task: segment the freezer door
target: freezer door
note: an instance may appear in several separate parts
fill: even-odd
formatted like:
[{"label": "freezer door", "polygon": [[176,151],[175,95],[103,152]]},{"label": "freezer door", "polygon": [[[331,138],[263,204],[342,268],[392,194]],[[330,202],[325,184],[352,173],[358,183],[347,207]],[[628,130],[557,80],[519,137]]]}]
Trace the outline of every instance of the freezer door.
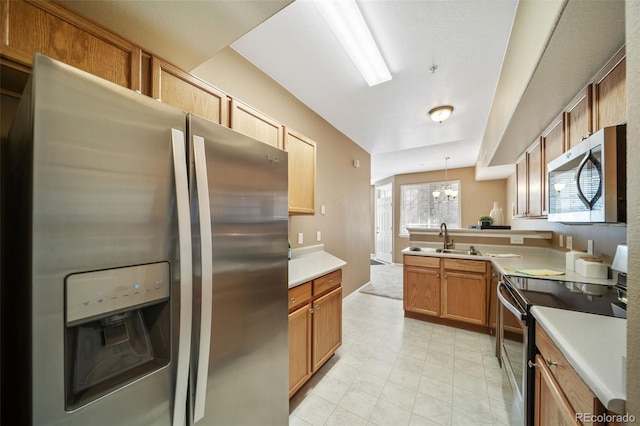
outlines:
[{"label": "freezer door", "polygon": [[[191,299],[191,249],[185,145],[186,115],[178,110],[42,56],[36,56],[30,91],[23,100],[8,147],[11,167],[7,184],[12,187],[10,214],[4,220],[12,225],[3,228],[3,294],[2,304],[3,419],[9,424],[105,425],[144,424],[163,425],[184,424],[190,343]],[[67,323],[65,316],[65,279],[73,274],[160,263],[168,265],[170,279],[168,309],[150,310],[148,316],[135,314],[118,324],[120,312],[115,307],[108,319],[100,315]],[[109,354],[109,367],[127,371],[113,356],[115,349],[133,336],[131,327],[135,327],[166,343],[158,352],[169,353],[169,362],[130,382],[125,381],[85,405],[65,409],[65,396],[70,383],[87,383],[90,377],[114,377],[99,360],[91,361],[101,373],[74,368],[77,359],[88,354]],[[136,297],[126,287],[137,283],[123,280],[121,286],[112,284],[113,294],[105,295],[100,287],[87,292],[87,304],[100,303],[131,307],[116,301],[118,297]],[[91,338],[82,340],[72,357],[64,354],[71,350],[66,328],[92,319],[92,326],[78,327]],[[106,347],[82,351],[82,344]],[[156,356],[145,347],[144,356],[151,360]],[[168,314],[168,329],[159,325]],[[10,416],[19,416],[19,422],[8,422]],[[176,387],[184,394],[176,399]],[[4,249],[11,242],[11,255]],[[107,390],[111,384],[97,383]],[[99,326],[105,329],[101,340]],[[5,374],[16,374],[14,381]]]},{"label": "freezer door", "polygon": [[[194,343],[192,369],[192,397],[195,423],[210,425],[280,425],[288,423],[288,317],[287,313],[288,251],[288,172],[287,153],[195,116],[190,116],[189,123],[192,174],[192,216],[199,216],[199,224],[194,235]],[[193,182],[199,176],[206,176],[207,188]],[[204,201],[208,208],[201,208]]]}]

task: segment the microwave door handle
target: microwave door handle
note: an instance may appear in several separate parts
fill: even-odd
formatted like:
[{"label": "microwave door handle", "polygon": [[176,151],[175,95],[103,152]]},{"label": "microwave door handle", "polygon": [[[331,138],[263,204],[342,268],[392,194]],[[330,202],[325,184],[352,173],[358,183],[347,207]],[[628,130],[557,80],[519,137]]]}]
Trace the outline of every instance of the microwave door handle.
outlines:
[{"label": "microwave door handle", "polygon": [[503,288],[508,292],[506,286],[503,282],[499,282],[497,289],[497,296],[503,306],[509,310],[514,315],[521,320],[526,320],[527,313],[522,311],[508,301],[502,293]]},{"label": "microwave door handle", "polygon": [[[576,180],[577,192],[578,197],[589,210],[592,210],[596,203],[602,195],[602,169],[600,161],[593,155],[591,149],[584,157],[580,163],[576,172],[575,179]],[[580,184],[580,176],[584,168],[589,161],[591,161],[598,173],[599,179],[599,184],[596,193],[592,199],[588,200],[584,194]]]}]

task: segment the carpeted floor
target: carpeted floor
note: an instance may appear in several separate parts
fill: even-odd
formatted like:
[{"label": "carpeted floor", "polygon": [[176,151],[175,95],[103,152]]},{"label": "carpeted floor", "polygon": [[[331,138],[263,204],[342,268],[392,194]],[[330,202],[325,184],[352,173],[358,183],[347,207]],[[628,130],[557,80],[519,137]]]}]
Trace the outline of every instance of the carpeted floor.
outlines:
[{"label": "carpeted floor", "polygon": [[370,283],[362,287],[359,291],[365,293],[396,299],[402,300],[403,296],[403,269],[402,265],[387,264],[375,265],[372,264],[371,268]]}]

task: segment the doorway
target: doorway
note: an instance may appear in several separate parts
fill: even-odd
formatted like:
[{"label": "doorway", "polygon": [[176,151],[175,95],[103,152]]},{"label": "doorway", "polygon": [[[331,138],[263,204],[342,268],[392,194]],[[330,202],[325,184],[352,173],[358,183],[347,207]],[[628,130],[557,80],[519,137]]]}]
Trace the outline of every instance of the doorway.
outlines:
[{"label": "doorway", "polygon": [[377,259],[385,262],[392,263],[393,259],[393,214],[392,191],[392,184],[390,183],[376,188],[375,193],[375,255]]}]

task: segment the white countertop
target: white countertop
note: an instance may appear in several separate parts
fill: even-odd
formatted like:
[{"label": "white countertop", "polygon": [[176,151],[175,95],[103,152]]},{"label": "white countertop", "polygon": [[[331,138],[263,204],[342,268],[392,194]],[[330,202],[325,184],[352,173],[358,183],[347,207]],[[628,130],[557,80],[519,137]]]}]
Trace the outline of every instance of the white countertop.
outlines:
[{"label": "white countertop", "polygon": [[[474,245],[475,248],[481,252],[481,256],[475,255],[459,254],[437,253],[432,246],[421,243],[422,251],[412,251],[408,248],[402,250],[402,254],[421,256],[431,256],[457,258],[476,260],[486,260],[491,261],[501,274],[517,276],[531,277],[531,275],[522,274],[515,271],[525,269],[549,269],[563,273],[561,275],[545,276],[538,277],[556,280],[605,285],[615,285],[616,283],[614,279],[592,278],[583,276],[574,271],[566,270],[565,252],[546,248],[481,245]],[[458,243],[456,249],[468,251],[470,245]],[[521,257],[499,257],[506,255],[516,255]],[[488,254],[494,255],[498,257],[492,257]]]},{"label": "white countertop", "polygon": [[324,251],[324,244],[315,245],[292,250],[292,257],[289,263],[289,283],[288,287],[291,288],[339,269],[346,265],[345,261]]},{"label": "white countertop", "polygon": [[623,358],[626,354],[626,320],[624,319],[538,306],[533,306],[531,311],[537,321],[544,329],[582,379],[608,410],[621,414],[625,414],[626,392],[626,373]]}]

